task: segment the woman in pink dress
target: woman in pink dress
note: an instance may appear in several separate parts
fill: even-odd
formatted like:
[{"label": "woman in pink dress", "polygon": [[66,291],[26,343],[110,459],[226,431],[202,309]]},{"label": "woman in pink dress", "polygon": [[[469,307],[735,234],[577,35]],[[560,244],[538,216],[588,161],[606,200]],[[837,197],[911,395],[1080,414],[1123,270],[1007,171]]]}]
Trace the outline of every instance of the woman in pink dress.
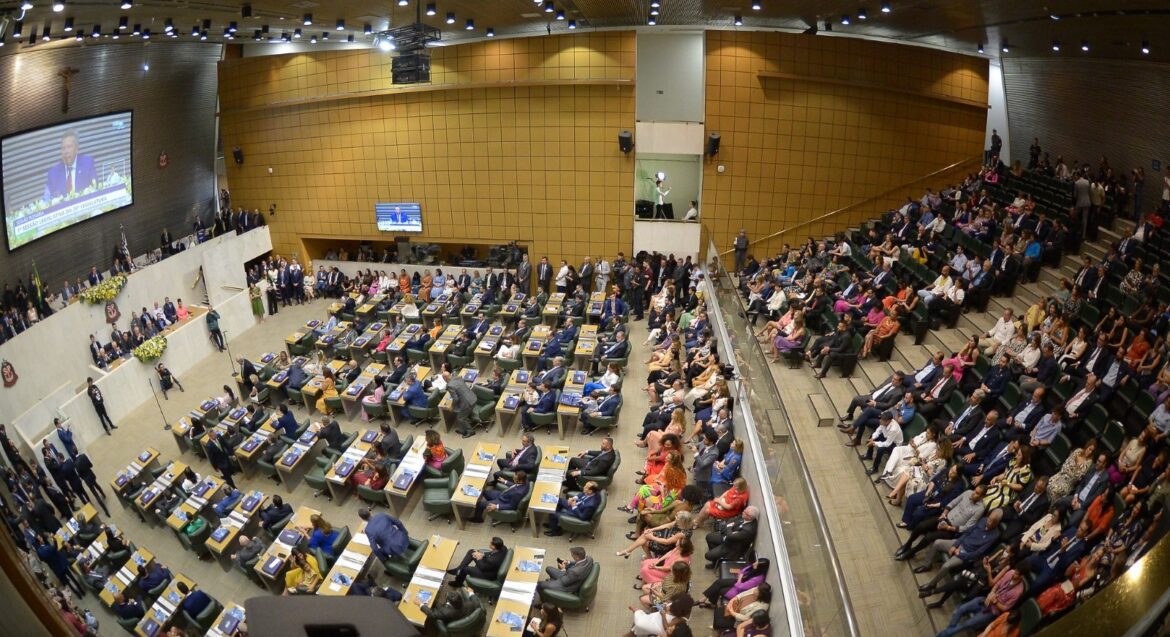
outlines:
[{"label": "woman in pink dress", "polygon": [[675,562],[682,561],[690,564],[694,546],[689,538],[682,538],[677,542],[675,547],[660,558],[649,558],[643,560],[640,569],[640,575],[643,583],[634,587],[640,590],[642,585],[661,582],[671,574],[671,567]]}]

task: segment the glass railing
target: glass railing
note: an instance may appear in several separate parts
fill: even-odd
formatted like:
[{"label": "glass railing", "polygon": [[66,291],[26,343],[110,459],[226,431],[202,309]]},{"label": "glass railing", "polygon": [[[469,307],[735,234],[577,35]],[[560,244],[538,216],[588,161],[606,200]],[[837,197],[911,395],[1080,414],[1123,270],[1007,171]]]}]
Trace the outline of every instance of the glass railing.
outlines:
[{"label": "glass railing", "polygon": [[[725,360],[733,360],[736,370],[734,423],[736,436],[744,439],[750,448],[745,454],[744,473],[753,489],[762,487],[763,498],[752,498],[762,509],[760,537],[770,535],[777,579],[772,584],[782,590],[789,635],[856,636],[858,629],[827,524],[798,442],[792,432],[780,396],[761,348],[754,345],[744,306],[728,273],[722,268],[705,283],[709,316]],[[779,613],[773,612],[773,629],[778,632],[781,623]],[[708,250],[709,255],[717,254],[713,244]]]}]

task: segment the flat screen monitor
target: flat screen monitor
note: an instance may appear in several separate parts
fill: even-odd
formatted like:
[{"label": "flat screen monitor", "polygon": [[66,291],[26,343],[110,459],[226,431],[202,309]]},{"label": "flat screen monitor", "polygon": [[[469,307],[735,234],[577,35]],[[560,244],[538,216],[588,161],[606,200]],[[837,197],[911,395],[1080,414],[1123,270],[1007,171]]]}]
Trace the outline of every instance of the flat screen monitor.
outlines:
[{"label": "flat screen monitor", "polygon": [[5,136],[0,142],[0,167],[3,185],[3,206],[7,244],[10,251],[70,226],[132,204],[132,111],[125,111],[62,123]]},{"label": "flat screen monitor", "polygon": [[421,210],[419,203],[379,203],[375,206],[378,231],[387,232],[422,232]]}]

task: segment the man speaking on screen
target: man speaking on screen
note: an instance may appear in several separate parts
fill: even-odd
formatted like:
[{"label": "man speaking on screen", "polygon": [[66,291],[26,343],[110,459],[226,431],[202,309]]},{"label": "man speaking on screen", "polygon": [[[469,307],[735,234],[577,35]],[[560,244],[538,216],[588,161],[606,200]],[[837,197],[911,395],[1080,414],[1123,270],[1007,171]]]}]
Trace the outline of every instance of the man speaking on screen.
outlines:
[{"label": "man speaking on screen", "polygon": [[48,171],[44,197],[47,202],[60,198],[72,198],[97,182],[97,175],[92,156],[78,154],[79,143],[76,132],[68,131],[62,137],[60,145],[60,161],[52,166]]}]

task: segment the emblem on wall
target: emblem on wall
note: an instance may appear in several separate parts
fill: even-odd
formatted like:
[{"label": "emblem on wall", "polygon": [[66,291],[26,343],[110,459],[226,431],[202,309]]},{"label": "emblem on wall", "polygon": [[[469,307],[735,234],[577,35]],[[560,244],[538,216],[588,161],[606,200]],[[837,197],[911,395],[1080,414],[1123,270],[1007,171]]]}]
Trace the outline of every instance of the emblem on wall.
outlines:
[{"label": "emblem on wall", "polygon": [[5,360],[0,364],[0,379],[1,377],[5,388],[9,388],[15,385],[19,378],[12,364],[9,361]]},{"label": "emblem on wall", "polygon": [[160,152],[158,159],[158,164],[160,168],[166,168],[169,163],[169,157],[165,149]]},{"label": "emblem on wall", "polygon": [[120,311],[117,305],[114,301],[109,301],[105,305],[104,312],[106,323],[113,325],[120,319]]}]

